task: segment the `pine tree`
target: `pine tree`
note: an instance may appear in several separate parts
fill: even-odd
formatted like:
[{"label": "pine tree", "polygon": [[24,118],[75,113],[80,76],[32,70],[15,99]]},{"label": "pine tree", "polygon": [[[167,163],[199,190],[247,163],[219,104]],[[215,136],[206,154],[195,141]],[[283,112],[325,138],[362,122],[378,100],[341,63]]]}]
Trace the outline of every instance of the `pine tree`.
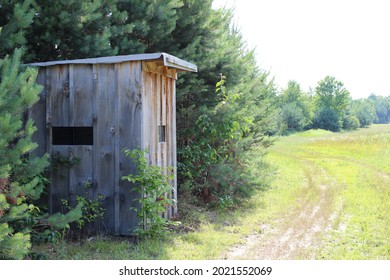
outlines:
[{"label": "pine tree", "polygon": [[[196,63],[200,71],[196,74],[183,74],[178,81],[177,100],[178,116],[177,120],[178,130],[178,152],[181,183],[196,181],[197,188],[211,178],[212,170],[216,168],[221,164],[230,164],[239,155],[240,151],[247,150],[256,145],[265,146],[269,145],[264,136],[275,128],[275,109],[273,103],[275,92],[272,82],[267,81],[268,73],[257,69],[254,52],[247,49],[239,30],[232,28],[233,13],[229,10],[215,10],[211,8],[212,1],[207,0],[199,1],[187,0],[178,11],[179,17],[172,38],[173,53]],[[215,85],[220,79],[220,74],[226,77],[226,96],[234,96],[237,100],[227,106],[221,95],[215,93]],[[204,117],[208,116],[213,124],[223,130],[214,133],[221,136],[213,139],[205,128]],[[225,140],[222,136],[225,128],[231,129],[232,133]],[[222,182],[213,182],[217,187]],[[220,112],[215,114],[216,107]]]},{"label": "pine tree", "polygon": [[11,0],[13,1],[5,0],[0,0],[0,58],[4,58],[6,54],[12,54],[15,48],[23,47],[26,43],[26,30],[30,25],[34,16],[35,12],[33,8],[33,0]]},{"label": "pine tree", "polygon": [[[156,52],[167,52],[172,53],[170,42],[171,34],[175,29],[178,18],[177,11],[182,5],[181,0],[123,0],[118,2],[117,8],[120,13],[127,15],[124,22],[115,20],[112,25],[114,29],[122,32],[115,32],[111,38],[111,44],[119,49],[119,54],[149,53]],[[132,28],[123,29],[122,25]]]},{"label": "pine tree", "polygon": [[32,136],[36,129],[32,120],[27,117],[27,110],[38,100],[42,87],[34,83],[37,73],[36,69],[29,68],[21,69],[20,62],[22,51],[17,49],[12,58],[8,56],[0,61],[0,259],[21,259],[29,252],[31,245],[31,239],[41,234],[44,239],[48,238],[50,234],[69,227],[69,223],[79,220],[83,212],[81,203],[64,215],[59,213],[50,216],[39,209],[36,205],[43,193],[46,181],[43,173],[48,164],[48,156],[40,157],[34,156],[33,151],[38,145],[32,141]]},{"label": "pine tree", "polygon": [[28,252],[30,245],[29,228],[17,228],[19,222],[28,217],[30,212],[35,210],[35,206],[30,202],[39,198],[44,188],[43,180],[41,174],[48,163],[46,158],[38,158],[28,154],[37,146],[31,139],[32,135],[36,130],[31,120],[26,120],[25,112],[31,105],[35,103],[42,88],[34,84],[38,72],[30,68],[20,71],[21,50],[17,50],[12,58],[6,57],[0,61],[1,82],[0,87],[0,142],[0,258],[21,258]]},{"label": "pine tree", "polygon": [[118,49],[110,44],[110,39],[112,35],[112,31],[111,24],[114,19],[119,21],[126,16],[116,11],[116,0],[109,0],[105,1],[101,0],[90,1],[70,0],[66,1],[56,0],[41,0],[37,2],[37,10],[34,22],[29,29],[27,36],[28,41],[27,45],[28,53],[26,60],[27,62],[36,61],[61,60],[114,55],[118,53]]}]

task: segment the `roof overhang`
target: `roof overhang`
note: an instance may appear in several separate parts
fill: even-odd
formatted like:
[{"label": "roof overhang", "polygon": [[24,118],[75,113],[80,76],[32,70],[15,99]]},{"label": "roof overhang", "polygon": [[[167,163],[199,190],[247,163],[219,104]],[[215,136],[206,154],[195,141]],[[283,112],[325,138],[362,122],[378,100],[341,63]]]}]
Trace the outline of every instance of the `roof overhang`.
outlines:
[{"label": "roof overhang", "polygon": [[166,53],[150,53],[146,54],[139,54],[116,56],[104,57],[92,58],[69,60],[65,60],[44,62],[32,63],[28,64],[29,66],[44,67],[57,65],[74,64],[104,64],[121,63],[131,61],[154,61],[158,60],[162,61],[163,65],[168,67],[177,69],[179,71],[197,72],[197,67],[196,65]]}]

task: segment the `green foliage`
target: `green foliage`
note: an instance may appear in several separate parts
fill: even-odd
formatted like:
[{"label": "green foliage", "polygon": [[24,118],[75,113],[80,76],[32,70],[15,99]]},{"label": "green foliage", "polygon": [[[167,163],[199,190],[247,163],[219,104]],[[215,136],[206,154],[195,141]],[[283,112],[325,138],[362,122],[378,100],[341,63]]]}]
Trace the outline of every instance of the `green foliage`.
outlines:
[{"label": "green foliage", "polygon": [[316,102],[318,108],[331,108],[337,113],[340,118],[347,109],[349,104],[350,93],[345,88],[343,83],[330,76],[326,76],[324,79],[318,82],[318,85],[315,90],[316,92]]},{"label": "green foliage", "polygon": [[287,88],[278,96],[277,105],[280,113],[278,121],[279,131],[281,135],[313,128],[317,128],[326,129],[332,131],[351,130],[355,130],[361,127],[367,127],[374,123],[386,123],[390,122],[390,97],[377,96],[373,94],[368,98],[356,100],[352,100],[349,95],[342,82],[338,81],[333,77],[328,76],[318,82],[314,95],[302,93],[300,89],[299,84],[294,81],[290,81]]},{"label": "green foliage", "polygon": [[297,106],[297,104],[296,104],[292,102],[285,104],[281,109],[281,133],[284,134],[292,132],[301,131],[307,126],[307,122],[305,122],[305,118],[302,111],[301,107]]},{"label": "green foliage", "polygon": [[250,115],[247,110],[254,105],[243,106],[242,98],[244,98],[242,94],[228,91],[225,86],[226,81],[224,76],[221,76],[220,80],[216,85],[215,95],[219,101],[217,105],[210,108],[203,105],[199,110],[201,114],[195,122],[197,132],[196,137],[197,143],[193,142],[180,152],[181,160],[186,163],[181,167],[185,167],[186,174],[191,180],[195,181],[196,185],[192,187],[194,192],[201,196],[206,203],[214,202],[213,204],[223,202],[225,197],[230,197],[235,202],[241,197],[250,194],[250,179],[246,174],[245,167],[240,159],[244,152],[252,148],[261,142],[264,146],[267,146],[264,136],[264,132],[261,132],[263,137],[259,142],[256,138],[256,128],[254,128],[256,121],[256,115],[252,111]]},{"label": "green foliage", "polygon": [[375,110],[376,115],[376,119],[373,121],[376,123],[382,124],[389,123],[390,121],[390,96],[385,97],[381,96],[378,96],[374,94],[371,94],[368,99],[373,103]]},{"label": "green foliage", "polygon": [[23,48],[27,41],[26,36],[26,31],[32,22],[35,13],[34,4],[34,0],[0,0],[0,58],[4,58],[6,54],[11,55],[16,48]]},{"label": "green foliage", "polygon": [[41,87],[34,84],[37,72],[30,68],[20,71],[20,64],[21,50],[16,50],[13,58],[6,57],[0,61],[0,141],[0,223],[1,227],[0,244],[0,258],[20,258],[25,255],[30,247],[30,228],[20,228],[19,225],[24,219],[28,218],[35,207],[32,202],[38,199],[44,188],[45,181],[41,175],[48,163],[46,157],[38,158],[30,154],[37,146],[31,139],[35,129],[32,121],[24,118],[25,111],[37,101]]},{"label": "green foliage", "polygon": [[291,132],[296,132],[301,131],[311,126],[313,115],[313,109],[311,104],[311,100],[310,96],[302,91],[299,84],[295,81],[289,81],[287,88],[283,90],[282,94],[278,98],[278,106],[281,110],[280,112],[279,129],[281,134],[287,134]]},{"label": "green foliage", "polygon": [[51,160],[51,167],[54,169],[66,168],[70,168],[80,163],[80,158],[75,157],[69,158],[68,156],[64,156],[58,152],[57,152],[53,154]]},{"label": "green foliage", "polygon": [[376,119],[376,111],[374,105],[370,99],[361,99],[359,100],[354,100],[352,103],[352,110],[354,114],[358,119],[361,127],[367,127],[374,123]]},{"label": "green foliage", "polygon": [[68,223],[76,218],[80,214],[77,207],[65,215],[61,214],[50,216],[46,213],[42,212],[40,208],[36,206],[45,189],[47,182],[43,174],[49,163],[47,156],[41,158],[34,156],[33,152],[37,145],[31,139],[36,129],[32,121],[27,118],[26,112],[37,100],[42,87],[35,84],[37,73],[36,69],[28,68],[22,69],[20,65],[21,50],[16,50],[13,58],[6,57],[0,61],[0,71],[1,75],[0,84],[0,205],[0,258],[11,259],[21,259],[28,253],[31,246],[31,241],[44,240],[50,240],[58,235],[64,229],[68,228]]},{"label": "green foliage", "polygon": [[343,121],[344,117],[347,112],[350,102],[350,93],[344,87],[343,83],[330,76],[326,76],[324,79],[318,82],[318,85],[315,90],[316,96],[315,94],[316,109],[317,107],[314,123],[314,128],[320,128],[329,130],[334,131],[339,131],[342,129]]},{"label": "green foliage", "polygon": [[[117,11],[116,4],[118,1],[114,0],[102,1],[103,0],[87,1],[83,1],[71,0],[67,1],[55,0],[42,0],[37,2],[37,6],[33,24],[27,31],[27,42],[26,46],[28,50],[26,57],[26,61],[37,61],[58,60],[113,55],[117,54],[118,50],[110,44],[110,39],[113,33],[112,22],[122,20],[127,16]],[[130,28],[126,25],[120,25],[124,33]]]},{"label": "green foliage", "polygon": [[42,211],[37,207],[34,208],[34,211],[31,211],[31,215],[24,220],[19,224],[20,228],[31,228],[31,241],[36,244],[44,242],[54,243],[58,241],[63,239],[70,228],[70,224],[79,220],[82,215],[82,210],[83,204],[79,203],[73,208],[69,207],[66,214],[57,213],[50,215],[46,212]]},{"label": "green foliage", "polygon": [[[205,187],[213,195],[227,195],[224,191],[223,182],[215,179],[211,174],[222,166],[221,171],[234,162],[242,151],[246,151],[258,146],[265,147],[269,146],[266,135],[276,130],[276,112],[274,104],[275,87],[272,81],[268,81],[268,73],[257,69],[254,52],[248,50],[239,31],[232,27],[233,12],[229,10],[213,10],[211,6],[212,0],[193,1],[187,0],[177,11],[178,18],[176,24],[176,28],[171,34],[169,51],[173,54],[194,62],[200,69],[199,73],[180,74],[177,84],[178,177],[180,189],[184,185],[198,195]],[[232,168],[237,172],[233,178],[241,178],[237,181],[231,181],[231,185],[245,185],[241,168]],[[223,89],[216,92],[216,83],[221,83],[221,73],[227,78],[222,81]],[[217,85],[218,90],[221,84]]]},{"label": "green foliage", "polygon": [[343,122],[343,129],[346,130],[350,131],[351,130],[355,130],[359,128],[360,128],[360,123],[359,119],[355,116],[348,112],[344,117]]},{"label": "green foliage", "polygon": [[[105,209],[101,207],[101,202],[100,198],[90,199],[88,189],[90,188],[91,184],[87,182],[84,185],[84,194],[76,196],[77,205],[80,205],[80,214],[76,220],[72,221],[76,223],[78,229],[82,230],[86,224],[91,223],[96,221],[101,222],[104,217]],[[69,205],[69,201],[62,199],[62,203],[66,210],[71,211],[73,208]]]},{"label": "green foliage", "polygon": [[171,222],[162,215],[171,207],[174,205],[175,201],[168,196],[173,193],[173,188],[170,183],[173,178],[170,167],[166,172],[169,174],[165,176],[164,171],[159,166],[148,165],[145,157],[147,153],[147,151],[137,149],[131,150],[125,149],[124,153],[134,161],[136,165],[136,174],[131,174],[122,177],[122,180],[126,180],[134,184],[134,186],[131,191],[139,192],[140,197],[136,200],[139,204],[139,208],[135,207],[128,209],[136,212],[139,219],[139,225],[134,232],[139,236],[145,238],[153,238],[163,236],[167,233],[168,226],[174,223]]},{"label": "green foliage", "polygon": [[[183,6],[182,0],[163,0],[159,1],[149,0],[132,0],[130,1],[117,1],[117,8],[120,13],[126,15],[120,20],[114,20],[113,27],[114,31],[111,37],[111,45],[118,49],[119,54],[139,53],[148,52],[159,52],[164,51],[172,53],[172,49],[175,45],[171,42],[172,38],[172,32],[174,32],[178,18],[177,10]],[[124,25],[128,28],[123,28]]]},{"label": "green foliage", "polygon": [[320,109],[319,109],[316,114],[313,123],[313,127],[316,128],[328,130],[333,132],[337,132],[341,130],[342,126],[341,128],[340,118],[338,114],[334,109],[328,107],[324,107]]}]

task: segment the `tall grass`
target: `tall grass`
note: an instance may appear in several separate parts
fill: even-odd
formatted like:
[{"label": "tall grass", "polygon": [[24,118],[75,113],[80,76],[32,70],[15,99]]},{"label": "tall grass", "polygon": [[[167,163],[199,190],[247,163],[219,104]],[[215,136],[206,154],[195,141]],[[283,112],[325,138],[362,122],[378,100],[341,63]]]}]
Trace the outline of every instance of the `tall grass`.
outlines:
[{"label": "tall grass", "polygon": [[353,133],[336,135],[330,138],[314,142],[307,146],[309,151],[320,154],[316,163],[324,168],[336,180],[339,191],[339,199],[342,204],[342,211],[330,234],[324,237],[323,246],[319,252],[319,257],[326,259],[390,259],[390,253],[390,205],[390,125],[380,125],[367,129],[363,129]]}]

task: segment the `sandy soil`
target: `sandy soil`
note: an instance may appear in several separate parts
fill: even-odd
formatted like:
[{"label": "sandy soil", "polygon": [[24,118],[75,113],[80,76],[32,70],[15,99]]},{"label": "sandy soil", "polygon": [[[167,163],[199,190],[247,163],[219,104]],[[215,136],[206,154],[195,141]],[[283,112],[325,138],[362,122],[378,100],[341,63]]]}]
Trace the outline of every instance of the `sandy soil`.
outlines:
[{"label": "sandy soil", "polygon": [[316,250],[321,243],[322,236],[331,229],[333,224],[339,213],[339,209],[332,208],[334,195],[331,186],[325,185],[316,185],[313,181],[309,172],[306,173],[308,185],[306,191],[302,191],[299,197],[297,197],[297,206],[293,207],[289,212],[271,224],[264,224],[259,226],[261,234],[255,234],[248,236],[243,244],[230,250],[223,255],[224,259],[260,259],[283,260],[306,259],[314,259]]}]

